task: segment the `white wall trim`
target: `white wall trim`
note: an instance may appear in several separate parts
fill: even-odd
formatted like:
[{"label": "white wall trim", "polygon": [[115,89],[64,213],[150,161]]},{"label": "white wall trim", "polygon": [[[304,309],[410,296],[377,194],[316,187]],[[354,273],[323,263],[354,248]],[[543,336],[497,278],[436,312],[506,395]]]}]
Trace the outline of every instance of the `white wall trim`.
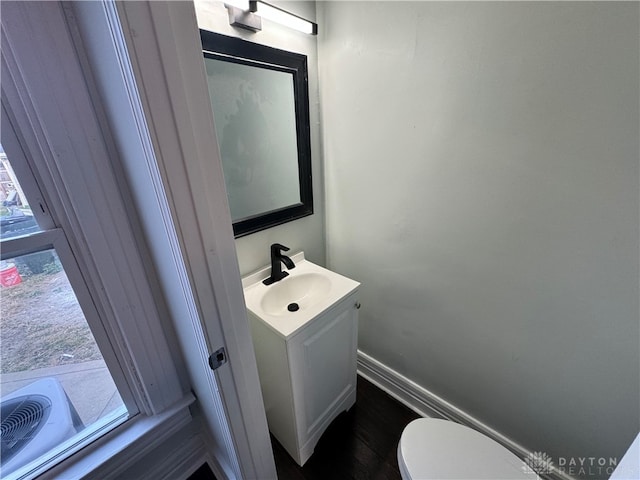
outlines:
[{"label": "white wall trim", "polygon": [[170,454],[147,471],[141,480],[165,480],[186,479],[191,475],[204,463],[208,463],[216,478],[226,478],[222,470],[216,470],[215,462],[211,462],[210,457],[207,453],[205,446],[205,441],[201,435],[197,435],[184,442],[183,442],[172,450]]},{"label": "white wall trim", "polygon": [[170,432],[161,436],[156,435],[153,440],[155,446],[133,456],[125,457],[123,462],[110,470],[101,471],[82,478],[86,480],[95,479],[106,480],[125,479],[148,480],[186,480],[200,467],[205,463],[209,465],[211,470],[217,479],[224,480],[229,479],[216,460],[209,452],[205,434],[193,423],[183,423],[177,426]]},{"label": "white wall trim", "polygon": [[[358,374],[369,381],[418,414],[423,417],[443,418],[470,427],[496,441],[521,458],[525,458],[532,452],[461,409],[402,375],[376,359],[358,349],[357,368]],[[576,480],[572,476],[555,469],[553,473],[547,477],[551,480]]]},{"label": "white wall trim", "polygon": [[188,406],[194,401],[193,395],[188,394],[174,405],[157,415],[147,416],[140,414],[96,440],[89,446],[72,455],[60,463],[42,473],[39,478],[45,479],[66,478],[98,479],[103,480],[115,478],[120,478],[121,473],[146,455],[150,453],[182,428],[189,424],[192,419]]},{"label": "white wall trim", "polygon": [[[168,201],[201,323],[196,346],[193,335],[181,334],[181,319],[176,317],[176,328],[191,375],[192,382],[204,412],[213,412],[208,418],[215,436],[211,445],[217,460],[227,456],[226,478],[274,478],[276,473],[244,301],[226,193],[210,105],[200,100],[208,95],[200,40],[193,5],[189,2],[116,2],[128,53]],[[229,361],[215,372],[215,380],[203,385],[212,375],[206,362],[208,355],[197,355],[203,344],[211,352],[224,345]],[[197,349],[184,348],[193,344]],[[214,387],[214,394],[207,394]]]},{"label": "white wall trim", "polygon": [[[205,454],[202,458],[202,463],[198,460],[198,467],[205,462],[208,464],[212,472],[216,478],[221,480],[225,478],[223,471],[221,467],[215,458],[209,453],[205,453]],[[189,476],[190,475],[194,472],[190,472]],[[169,480],[171,479],[166,479]]]}]

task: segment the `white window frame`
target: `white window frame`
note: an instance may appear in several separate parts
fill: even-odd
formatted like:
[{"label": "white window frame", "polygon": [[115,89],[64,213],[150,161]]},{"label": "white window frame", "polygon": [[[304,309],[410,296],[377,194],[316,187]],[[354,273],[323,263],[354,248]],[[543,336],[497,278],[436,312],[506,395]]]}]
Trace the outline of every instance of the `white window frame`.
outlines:
[{"label": "white window frame", "polygon": [[107,366],[126,407],[130,418],[138,414],[139,409],[110,341],[99,312],[66,237],[63,229],[58,227],[45,201],[45,196],[38,187],[23,147],[13,126],[10,116],[5,107],[6,102],[2,104],[2,144],[25,194],[41,231],[25,236],[21,236],[0,240],[0,259],[4,260],[16,257],[53,249],[58,257]]},{"label": "white window frame", "polygon": [[[126,187],[113,169],[111,152],[104,139],[61,6],[58,2],[7,2],[2,5],[1,30],[2,62],[1,73],[3,137],[14,135],[6,149],[10,160],[23,149],[31,172],[19,167],[27,162],[15,161],[18,177],[31,203],[42,210],[35,213],[44,232],[2,242],[2,257],[41,250],[48,245],[55,247],[82,306],[93,304],[98,320],[88,319],[105,360],[131,415],[137,415],[57,466],[42,473],[44,478],[87,476],[100,467],[103,476],[123,468],[122,459],[110,468],[105,467],[114,456],[133,457],[159,444],[178,428],[191,420],[188,407],[194,398],[179,378],[176,364],[181,361],[180,355],[170,349],[165,335],[166,321],[158,310],[142,252],[123,198],[127,198]],[[9,123],[11,132],[4,133]]]}]

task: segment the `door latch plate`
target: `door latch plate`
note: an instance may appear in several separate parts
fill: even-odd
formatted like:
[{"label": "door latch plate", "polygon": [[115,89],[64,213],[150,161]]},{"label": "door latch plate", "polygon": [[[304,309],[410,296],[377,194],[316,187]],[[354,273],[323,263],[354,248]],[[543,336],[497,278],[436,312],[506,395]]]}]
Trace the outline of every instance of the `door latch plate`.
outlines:
[{"label": "door latch plate", "polygon": [[227,356],[224,347],[222,347],[211,354],[209,358],[209,364],[211,369],[214,370],[218,369],[219,367],[227,362]]}]

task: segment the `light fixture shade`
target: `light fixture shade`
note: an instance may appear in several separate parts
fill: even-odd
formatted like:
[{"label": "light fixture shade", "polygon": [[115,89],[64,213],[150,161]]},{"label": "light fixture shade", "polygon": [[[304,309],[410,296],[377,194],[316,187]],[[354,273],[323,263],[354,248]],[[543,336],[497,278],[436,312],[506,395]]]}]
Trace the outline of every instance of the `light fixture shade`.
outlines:
[{"label": "light fixture shade", "polygon": [[225,0],[224,3],[226,7],[231,6],[235,7],[241,10],[245,11],[249,10],[250,6],[249,4],[249,0]]},{"label": "light fixture shade", "polygon": [[256,13],[260,16],[267,19],[281,24],[307,34],[317,35],[317,24],[291,13],[274,6],[265,2],[253,0],[249,2],[250,6],[250,11]]}]

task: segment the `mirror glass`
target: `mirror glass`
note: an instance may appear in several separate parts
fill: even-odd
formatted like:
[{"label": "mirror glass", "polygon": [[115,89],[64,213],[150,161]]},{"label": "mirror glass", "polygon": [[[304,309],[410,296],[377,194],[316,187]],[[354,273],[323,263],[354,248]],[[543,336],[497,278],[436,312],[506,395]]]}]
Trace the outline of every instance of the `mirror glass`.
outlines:
[{"label": "mirror glass", "polygon": [[306,57],[227,36],[201,31],[209,95],[214,115],[215,127],[220,150],[235,237],[242,236],[307,215],[312,214],[311,176]]}]

